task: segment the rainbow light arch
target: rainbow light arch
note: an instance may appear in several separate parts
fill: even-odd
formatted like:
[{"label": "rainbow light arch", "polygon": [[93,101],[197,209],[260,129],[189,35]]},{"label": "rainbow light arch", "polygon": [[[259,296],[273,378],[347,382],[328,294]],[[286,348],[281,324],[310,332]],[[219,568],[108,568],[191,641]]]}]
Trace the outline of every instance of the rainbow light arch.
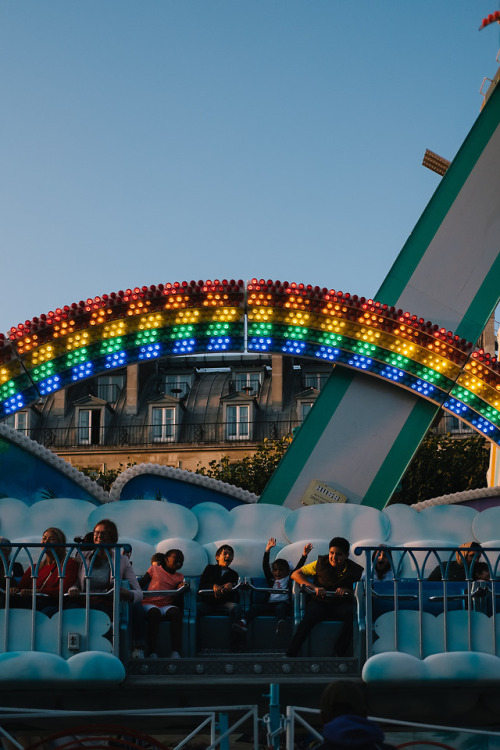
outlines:
[{"label": "rainbow light arch", "polygon": [[275,352],[330,362],[386,380],[438,405],[466,422],[493,442],[500,444],[500,368],[497,360],[458,336],[424,319],[377,301],[317,286],[252,278],[248,284],[238,280],[176,282],[118,291],[57,309],[11,329],[6,336],[0,334],[0,417],[7,417],[42,397],[81,380],[133,363],[161,357],[204,353],[239,352],[246,351],[260,353]]}]

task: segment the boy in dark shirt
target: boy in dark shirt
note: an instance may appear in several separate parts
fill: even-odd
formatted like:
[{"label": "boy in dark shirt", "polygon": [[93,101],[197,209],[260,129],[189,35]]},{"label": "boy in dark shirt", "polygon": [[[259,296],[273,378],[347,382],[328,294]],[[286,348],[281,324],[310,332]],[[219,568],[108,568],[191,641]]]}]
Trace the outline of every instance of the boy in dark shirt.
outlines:
[{"label": "boy in dark shirt", "polygon": [[229,545],[222,545],[215,553],[216,565],[210,564],[205,567],[200,579],[197,609],[199,616],[214,615],[227,615],[233,623],[237,623],[241,618],[242,611],[237,596],[233,589],[238,582],[238,573],[230,567],[234,557],[234,549]]},{"label": "boy in dark shirt", "polygon": [[[363,568],[349,559],[350,543],[343,537],[334,537],[329,544],[329,555],[318,556],[318,560],[293,572],[291,577],[301,585],[305,585],[314,589],[314,597],[307,603],[304,616],[297,629],[286,655],[291,658],[297,656],[300,648],[315,625],[324,620],[341,620],[344,625],[335,645],[336,654],[343,657],[349,649],[352,639],[353,617],[353,585],[362,578]],[[326,597],[326,591],[335,592],[333,596]],[[312,584],[310,578],[314,579]]]}]

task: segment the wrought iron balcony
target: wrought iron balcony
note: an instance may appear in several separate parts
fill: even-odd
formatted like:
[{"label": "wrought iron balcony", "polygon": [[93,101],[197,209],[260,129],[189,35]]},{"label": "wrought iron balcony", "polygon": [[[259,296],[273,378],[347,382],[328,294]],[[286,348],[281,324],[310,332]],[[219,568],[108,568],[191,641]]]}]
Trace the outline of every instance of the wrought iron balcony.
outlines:
[{"label": "wrought iron balcony", "polygon": [[76,448],[87,449],[92,446],[111,447],[138,447],[147,446],[160,448],[173,443],[185,445],[218,445],[253,444],[261,442],[265,439],[279,439],[292,433],[299,424],[297,420],[249,423],[243,422],[210,423],[204,422],[161,425],[115,425],[101,427],[90,435],[88,428],[73,427],[57,428],[35,428],[23,430],[23,434],[42,445],[54,451],[65,448]]}]

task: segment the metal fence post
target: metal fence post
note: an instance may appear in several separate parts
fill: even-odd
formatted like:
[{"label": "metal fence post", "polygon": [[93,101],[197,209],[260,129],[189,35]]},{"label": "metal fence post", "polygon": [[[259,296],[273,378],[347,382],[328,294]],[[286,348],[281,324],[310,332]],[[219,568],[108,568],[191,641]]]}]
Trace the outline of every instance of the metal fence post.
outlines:
[{"label": "metal fence post", "polygon": [[[218,713],[218,725],[219,733],[221,736],[228,732],[229,724],[228,713]],[[219,744],[220,750],[230,750],[229,737],[227,736],[222,738]]]},{"label": "metal fence post", "polygon": [[280,712],[279,697],[279,684],[271,682],[269,695],[264,696],[269,698],[269,714],[263,719],[267,727],[267,746],[275,750],[279,750],[282,730],[282,717]]}]

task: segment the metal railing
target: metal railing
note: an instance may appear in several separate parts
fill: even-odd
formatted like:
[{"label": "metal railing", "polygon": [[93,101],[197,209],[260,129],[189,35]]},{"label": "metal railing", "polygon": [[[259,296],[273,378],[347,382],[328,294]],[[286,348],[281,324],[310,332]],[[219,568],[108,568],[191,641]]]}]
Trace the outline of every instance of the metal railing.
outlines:
[{"label": "metal railing", "polygon": [[324,386],[330,375],[330,373],[324,373],[312,376],[303,375],[301,382],[302,389],[305,390],[309,388],[313,388],[320,391]]},{"label": "metal railing", "polygon": [[[366,645],[365,659],[382,650],[406,651],[407,633],[412,626],[416,627],[418,648],[416,655],[421,659],[430,653],[459,650],[474,651],[476,643],[481,642],[480,650],[498,655],[500,651],[500,640],[497,636],[497,608],[500,609],[500,548],[477,549],[474,560],[466,561],[467,549],[449,546],[435,547],[399,547],[382,545],[382,547],[358,547],[355,554],[365,554],[365,580],[358,584],[357,598],[358,606],[358,625]],[[374,623],[384,615],[386,623],[385,638],[391,631],[390,646],[384,648],[374,642]],[[386,579],[379,581],[376,574],[374,554],[382,549],[391,565]],[[475,581],[475,566],[481,560],[487,564],[490,581]],[[428,632],[430,622],[435,627],[440,614],[443,634]],[[457,628],[452,625],[459,617],[462,626],[459,630],[461,636],[457,641]],[[463,569],[458,580],[456,564],[462,564]],[[485,624],[489,640],[485,642],[480,633],[485,634]],[[428,579],[434,570],[433,580]],[[390,617],[390,629],[386,624]],[[428,615],[435,615],[430,621]]]},{"label": "metal railing", "polygon": [[[28,721],[39,719],[50,719],[53,726],[73,718],[79,722],[77,727],[68,726],[65,747],[85,747],[85,741],[102,747],[109,746],[130,750],[131,746],[142,746],[153,747],[150,736],[144,736],[142,745],[140,734],[137,745],[131,743],[122,736],[127,730],[122,726],[117,727],[117,736],[110,736],[109,726],[98,723],[106,719],[123,720],[124,716],[132,720],[141,718],[143,724],[160,718],[163,726],[162,735],[168,732],[169,720],[177,728],[180,722],[189,727],[181,733],[186,734],[181,740],[169,745],[170,750],[180,750],[188,745],[192,740],[208,734],[209,738],[204,750],[230,750],[230,736],[239,729],[245,728],[247,737],[252,741],[246,744],[254,750],[258,750],[259,719],[257,705],[234,705],[226,706],[184,708],[139,709],[108,711],[67,711],[27,709],[0,709],[3,723],[12,719]],[[23,750],[23,746],[17,742],[15,734],[10,733],[0,726],[0,733],[5,737],[19,750]],[[56,740],[61,738],[61,733],[45,737],[45,745],[49,745],[52,739]],[[234,718],[230,718],[232,714],[237,714]]]},{"label": "metal railing", "polygon": [[239,392],[255,398],[259,396],[262,386],[259,381],[250,381],[244,377],[231,379],[229,382],[229,393]]},{"label": "metal railing", "polygon": [[[500,631],[497,621],[500,616],[500,547],[478,549],[474,560],[466,559],[467,548],[447,547],[368,547],[357,548],[356,553],[365,555],[365,579],[358,584],[355,592],[359,637],[355,638],[358,668],[375,653],[400,650],[424,659],[430,653],[457,651],[482,651],[500,655]],[[51,652],[67,658],[72,652],[87,651],[94,636],[105,636],[109,626],[110,652],[127,660],[130,631],[129,608],[120,604],[120,551],[130,549],[129,545],[39,544],[0,544],[0,573],[4,572],[1,591],[0,636],[0,653],[15,650],[47,650],[40,647],[43,634],[39,613],[54,618]],[[99,594],[92,590],[92,575],[98,558],[91,551],[101,549],[110,571],[110,589]],[[68,576],[75,557],[80,567],[79,579],[85,583],[78,600],[68,596]],[[373,554],[381,548],[391,564],[387,580],[378,581]],[[19,592],[19,577],[14,576],[14,567],[18,561],[31,568],[30,585],[23,584],[24,592]],[[196,638],[196,610],[193,602],[189,607],[189,651],[193,651]],[[490,580],[474,580],[478,558],[486,565]],[[375,639],[375,624],[381,616],[385,623],[384,641]],[[44,567],[48,553],[50,557],[52,579],[49,587]],[[80,609],[81,618],[68,619],[67,609]],[[93,609],[104,610],[106,616],[96,623]],[[120,649],[120,628],[127,637],[125,648]],[[295,622],[302,616],[295,595]],[[463,571],[459,571],[463,580],[454,580],[461,559]],[[439,580],[429,581],[429,574],[435,569]],[[195,600],[196,587],[185,594]],[[68,628],[69,620],[75,625]]]},{"label": "metal railing", "polygon": [[92,395],[109,403],[115,404],[118,400],[123,391],[123,387],[115,383],[107,384],[90,382],[88,385],[88,391],[89,395]]},{"label": "metal railing", "polygon": [[[477,728],[455,727],[447,725],[420,723],[379,717],[367,716],[369,720],[384,727],[385,736],[385,742],[396,748],[404,748],[418,746],[441,747],[450,750],[459,746],[456,741],[460,734],[465,736],[464,746],[486,747],[497,746],[490,742],[494,739],[498,741],[500,733]],[[316,717],[320,720],[320,710],[296,706],[287,706],[284,724],[284,730],[286,737],[285,746],[288,750],[296,747],[296,725],[307,731],[310,739],[323,741],[323,736],[311,723],[308,717]],[[439,733],[439,742],[436,742],[436,733]]]},{"label": "metal railing", "polygon": [[[118,656],[120,651],[120,588],[123,583],[120,578],[120,561],[121,551],[130,549],[130,545],[48,544],[37,543],[21,544],[2,544],[0,546],[0,577],[2,584],[0,591],[3,624],[0,651],[4,653],[17,649],[24,650],[51,650],[59,656],[69,655],[68,651],[76,652],[88,650],[92,634],[91,608],[106,609],[109,615],[111,651]],[[100,549],[109,568],[110,587],[107,591],[94,592],[91,587],[91,577],[98,557],[87,555],[91,549]],[[65,626],[65,613],[72,609],[80,609],[83,613],[80,624],[75,626],[70,633]],[[31,569],[30,586],[19,589],[20,579],[14,575],[15,563],[21,563],[26,571]],[[51,619],[56,615],[51,634],[50,648],[43,642],[43,648],[39,648],[39,637],[46,638],[45,622],[40,620],[39,613]],[[86,589],[78,593],[76,585],[75,564],[82,568]],[[109,627],[100,626],[105,631],[98,635],[104,636]],[[75,595],[71,596],[68,592],[72,587]],[[73,565],[73,574],[69,571]]]},{"label": "metal railing", "polygon": [[[291,434],[301,425],[301,421],[295,419],[260,422],[237,423],[231,422],[195,422],[170,424],[162,426],[149,424],[141,425],[130,425],[118,424],[100,427],[95,430],[85,427],[24,427],[18,431],[48,449],[75,448],[87,449],[92,446],[113,447],[155,447],[167,446],[172,443],[203,445],[221,445],[252,444],[261,442],[265,439],[279,439]],[[469,435],[475,432],[471,427],[453,417],[444,416],[431,430],[438,434]]]},{"label": "metal railing", "polygon": [[180,399],[187,397],[190,391],[191,385],[189,381],[167,382],[163,381],[158,384],[158,393],[162,395],[166,395],[173,396]]},{"label": "metal railing", "polygon": [[[314,741],[323,742],[323,736],[316,728],[321,725],[319,709],[288,705],[282,715],[279,704],[273,704],[273,685],[271,685],[269,713],[260,719],[257,705],[242,705],[181,708],[163,708],[96,711],[80,711],[1,707],[0,712],[4,726],[0,726],[0,735],[18,750],[24,750],[26,743],[18,740],[18,731],[9,725],[22,726],[36,722],[37,726],[48,726],[49,730],[38,729],[45,746],[61,744],[62,739],[67,750],[77,750],[85,746],[113,747],[128,750],[132,747],[149,747],[155,750],[165,747],[165,737],[171,750],[189,747],[192,740],[203,741],[206,750],[230,750],[232,736],[239,730],[245,729],[245,747],[255,750],[264,747],[274,750],[284,747],[288,750],[296,749],[299,730],[306,733],[309,748]],[[499,732],[471,727],[423,723],[369,716],[369,720],[383,727],[386,737],[385,741],[400,749],[420,746],[439,747],[451,750],[458,747],[498,747]],[[162,724],[161,741],[156,739],[154,730],[149,734],[144,734],[160,720]],[[263,724],[266,730],[266,745],[259,741],[259,729]],[[143,731],[138,731],[134,726],[139,719]],[[55,734],[53,727],[60,725],[65,728]],[[33,747],[40,747],[42,742],[35,742]]]},{"label": "metal railing", "polygon": [[159,448],[173,443],[203,445],[231,445],[259,443],[266,439],[278,439],[288,436],[300,423],[296,420],[283,421],[244,423],[214,423],[204,422],[184,424],[184,423],[168,425],[161,431],[157,425],[121,425],[103,426],[93,435],[89,437],[89,430],[75,426],[67,428],[31,428],[22,431],[27,437],[52,450],[64,448],[76,448],[87,449],[92,446],[111,447],[125,446],[130,447],[155,446]]},{"label": "metal railing", "polygon": [[323,741],[323,735],[304,717],[315,716],[319,717],[320,712],[316,709],[312,709],[304,707],[291,706],[286,706],[285,730],[286,740],[285,748],[295,748],[295,744],[296,724],[300,724],[301,728],[306,729],[313,738],[319,741]]}]

